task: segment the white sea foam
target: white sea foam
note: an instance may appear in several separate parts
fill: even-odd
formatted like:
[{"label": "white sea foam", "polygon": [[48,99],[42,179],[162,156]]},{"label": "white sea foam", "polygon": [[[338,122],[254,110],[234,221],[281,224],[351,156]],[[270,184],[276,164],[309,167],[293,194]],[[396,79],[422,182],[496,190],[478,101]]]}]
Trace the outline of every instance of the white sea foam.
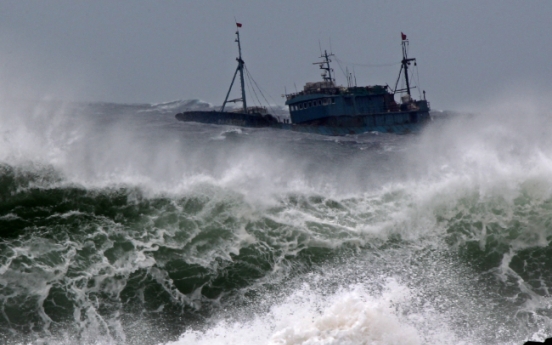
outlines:
[{"label": "white sea foam", "polygon": [[[336,290],[319,285],[315,288],[305,283],[284,300],[272,304],[269,312],[242,319],[227,319],[203,331],[186,331],[179,340],[171,344],[213,343],[240,344],[377,344],[478,344],[465,332],[461,338],[449,324],[452,320],[429,305],[421,305],[418,296],[419,291],[414,291],[399,283],[395,279],[371,274],[364,283],[356,283]],[[336,274],[334,278],[348,276],[344,271],[343,274]]]},{"label": "white sea foam", "polygon": [[[423,315],[405,313],[402,304],[408,304],[411,297],[409,290],[392,279],[388,279],[382,293],[372,294],[360,285],[339,289],[335,294],[327,295],[322,291],[314,291],[306,284],[279,304],[272,306],[267,315],[257,315],[249,320],[222,321],[205,331],[186,331],[179,340],[168,344],[174,345],[197,344],[271,344],[289,345],[342,344],[404,344],[417,345],[429,340],[437,340],[442,344],[455,344],[453,335],[447,333],[445,324],[441,332],[435,332],[431,335],[432,339],[427,339],[421,334],[423,330],[416,328],[415,324],[423,319]],[[442,342],[447,338],[451,340]]]},{"label": "white sea foam", "polygon": [[[131,272],[146,269],[175,300],[190,305],[200,303],[194,293],[182,295],[150,254],[161,246],[181,250],[186,262],[208,267],[220,260],[229,262],[243,248],[261,242],[252,232],[263,218],[277,222],[280,236],[274,236],[264,246],[282,251],[274,262],[274,273],[284,264],[285,258],[295,256],[306,248],[338,248],[347,245],[362,247],[376,239],[387,239],[397,235],[414,246],[448,248],[442,242],[451,226],[461,228],[454,245],[476,240],[484,251],[490,239],[507,246],[500,265],[489,271],[504,282],[513,278],[521,292],[529,297],[517,311],[535,314],[549,306],[550,300],[537,294],[512,267],[512,259],[518,252],[528,248],[548,246],[550,215],[546,206],[552,196],[552,144],[546,129],[551,128],[546,107],[528,107],[513,103],[484,109],[482,115],[457,119],[429,129],[419,136],[392,140],[373,150],[364,150],[363,140],[356,148],[354,140],[347,141],[349,146],[297,134],[251,132],[246,141],[230,139],[227,131],[224,140],[205,140],[220,135],[221,131],[182,126],[172,132],[174,118],[150,126],[151,118],[136,123],[130,117],[114,120],[119,114],[108,114],[101,119],[73,118],[76,109],[66,106],[39,105],[2,114],[0,162],[31,171],[33,165],[46,166],[59,173],[61,181],[45,181],[43,186],[56,188],[63,184],[76,185],[86,190],[136,186],[145,196],[202,197],[207,200],[204,210],[193,219],[201,225],[220,225],[227,219],[235,220],[225,230],[230,236],[201,249],[205,242],[185,247],[201,230],[197,228],[190,230],[188,242],[173,240],[177,228],[154,229],[143,240],[139,235],[124,233],[116,223],[101,224],[90,236],[118,235],[134,245],[134,250],[110,262],[104,253],[114,246],[109,240],[98,251],[98,261],[81,273],[106,283],[106,292],[118,295]],[[394,307],[397,294],[401,295],[399,306],[409,305],[407,289],[400,285],[386,288],[394,297],[360,286],[342,289],[327,296],[321,289],[298,288],[284,301],[275,302],[269,312],[238,320],[228,320],[201,331],[188,330],[176,344],[199,343],[314,344],[361,343],[460,343],[443,319],[424,310],[398,312]],[[80,314],[76,318],[90,321],[79,325],[82,331],[91,333],[90,343],[111,331],[122,339],[124,335],[117,314],[101,316],[92,296],[96,287],[79,287],[76,281],[67,280]],[[61,279],[81,243],[65,243],[62,247],[64,261],[54,269],[43,267],[42,276],[10,271],[11,257],[3,264],[1,282],[5,286],[18,280],[23,288],[16,293],[46,296],[49,282]],[[14,256],[42,255],[40,250],[29,250],[35,238],[15,249]],[[58,250],[59,244],[40,242],[40,247]],[[518,233],[509,230],[517,221],[523,225]],[[214,210],[225,204],[226,213],[219,215]],[[68,212],[57,216],[70,217],[77,213]],[[447,275],[437,269],[432,275]],[[546,316],[540,316],[543,323],[549,322]]]}]

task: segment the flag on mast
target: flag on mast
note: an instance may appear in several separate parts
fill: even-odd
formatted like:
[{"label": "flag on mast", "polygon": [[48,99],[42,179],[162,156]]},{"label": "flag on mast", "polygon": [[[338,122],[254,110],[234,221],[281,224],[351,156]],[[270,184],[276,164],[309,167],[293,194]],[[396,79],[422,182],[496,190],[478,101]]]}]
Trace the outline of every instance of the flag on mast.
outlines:
[{"label": "flag on mast", "polygon": [[237,22],[236,23],[236,24],[238,28],[242,27],[242,24]]},{"label": "flag on mast", "polygon": [[403,41],[407,39],[407,36],[402,32],[401,31],[401,36]]}]

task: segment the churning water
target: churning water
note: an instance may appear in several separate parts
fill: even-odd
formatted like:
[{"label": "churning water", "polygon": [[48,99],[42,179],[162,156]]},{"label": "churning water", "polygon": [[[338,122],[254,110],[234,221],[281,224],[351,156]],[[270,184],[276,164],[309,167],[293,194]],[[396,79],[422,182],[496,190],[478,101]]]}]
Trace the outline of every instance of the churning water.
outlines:
[{"label": "churning water", "polygon": [[1,101],[0,127],[0,342],[10,344],[292,344],[519,344],[528,339],[541,339],[552,334],[552,247],[552,113],[517,103],[484,109],[477,115],[462,115],[430,124],[422,134],[402,136],[372,133],[345,137],[328,137],[268,129],[250,129],[177,122],[173,114],[186,109],[209,108],[205,103],[190,101],[151,105],[38,103]]}]

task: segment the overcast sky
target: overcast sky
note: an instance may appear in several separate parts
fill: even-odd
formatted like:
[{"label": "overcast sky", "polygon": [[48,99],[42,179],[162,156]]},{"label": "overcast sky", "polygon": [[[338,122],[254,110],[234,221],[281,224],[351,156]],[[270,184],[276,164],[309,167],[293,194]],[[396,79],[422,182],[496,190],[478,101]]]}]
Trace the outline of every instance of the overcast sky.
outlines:
[{"label": "overcast sky", "polygon": [[[321,48],[331,50],[355,72],[358,85],[385,84],[394,85],[400,66],[400,32],[407,34],[410,42],[410,55],[417,58],[420,84],[435,109],[455,109],[500,96],[516,97],[533,91],[548,92],[552,89],[552,1],[483,1],[405,1],[300,1],[296,0],[262,1],[245,0],[227,1],[146,1],[132,0],[48,1],[0,0],[0,91],[15,97],[33,98],[37,97],[131,103],[155,103],[180,99],[201,99],[218,105],[222,103],[236,66],[235,19],[244,24],[240,30],[244,60],[254,79],[276,103],[283,104],[282,93],[303,87],[305,82],[320,80],[320,72],[312,63],[318,60]],[[334,62],[337,82],[346,85],[346,80],[338,65]],[[394,64],[393,66],[374,67],[369,65]]]}]

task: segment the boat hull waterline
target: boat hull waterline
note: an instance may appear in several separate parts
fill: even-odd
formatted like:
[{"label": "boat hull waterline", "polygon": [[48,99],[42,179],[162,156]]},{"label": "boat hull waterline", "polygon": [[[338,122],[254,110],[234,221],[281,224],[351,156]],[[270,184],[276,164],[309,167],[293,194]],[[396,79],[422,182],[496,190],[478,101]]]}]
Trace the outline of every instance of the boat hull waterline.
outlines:
[{"label": "boat hull waterline", "polygon": [[401,134],[415,133],[420,131],[423,127],[430,119],[429,112],[411,111],[391,113],[372,114],[349,116],[341,116],[329,117],[311,122],[298,124],[280,122],[276,118],[271,115],[250,114],[214,111],[186,111],[188,112],[179,113],[175,116],[178,121],[256,128],[270,128],[318,134],[332,136],[338,136],[359,134],[369,132],[377,132]]}]

